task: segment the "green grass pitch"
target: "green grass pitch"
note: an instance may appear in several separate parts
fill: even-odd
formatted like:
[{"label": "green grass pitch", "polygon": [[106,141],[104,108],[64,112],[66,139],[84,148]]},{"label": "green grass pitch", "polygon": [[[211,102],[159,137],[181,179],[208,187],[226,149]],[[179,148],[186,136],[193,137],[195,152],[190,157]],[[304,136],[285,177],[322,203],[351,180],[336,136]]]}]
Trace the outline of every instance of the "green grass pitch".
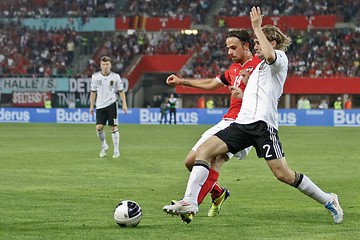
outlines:
[{"label": "green grass pitch", "polygon": [[[225,203],[221,212],[216,218],[210,218],[206,216],[210,201],[209,196],[205,199],[192,223],[187,225],[180,222],[180,218],[167,215],[161,209],[172,200],[183,196],[189,174],[182,162],[192,146],[209,126],[161,125],[120,125],[121,144],[121,158],[112,159],[112,142],[108,126],[106,126],[107,139],[110,147],[106,158],[99,158],[100,143],[95,133],[95,125],[55,124],[40,124],[0,123],[0,239],[7,239],[168,239],[328,239],[360,239],[360,195],[359,150],[360,128],[309,127],[280,127],[279,134],[290,168],[307,175],[324,190],[337,193],[345,213],[344,222],[339,225],[333,224],[331,216],[321,205],[292,188],[276,180],[263,160],[257,158],[254,151],[243,161],[233,159],[224,165],[219,178],[219,183],[230,189],[231,195]],[[123,199],[130,199],[139,203],[143,210],[143,219],[136,228],[118,228],[113,219],[113,211],[118,202]]]}]

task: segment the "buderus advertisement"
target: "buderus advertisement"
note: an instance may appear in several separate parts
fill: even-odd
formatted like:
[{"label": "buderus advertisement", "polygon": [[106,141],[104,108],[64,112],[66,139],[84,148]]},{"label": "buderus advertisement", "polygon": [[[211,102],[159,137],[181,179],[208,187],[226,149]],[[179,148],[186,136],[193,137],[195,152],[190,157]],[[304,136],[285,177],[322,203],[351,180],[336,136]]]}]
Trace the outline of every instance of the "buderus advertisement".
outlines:
[{"label": "buderus advertisement", "polygon": [[[88,108],[77,108],[73,109],[67,108],[54,108],[50,109],[40,108],[0,108],[0,122],[20,122],[35,123],[40,122],[53,123],[94,124],[96,117],[90,114]],[[278,120],[280,126],[341,126],[360,127],[360,110],[335,110],[329,109],[325,110],[315,109],[304,110],[290,109],[279,109],[279,116]],[[219,122],[227,110],[222,108],[214,109],[179,108],[176,114],[176,120],[177,124],[208,124],[213,125]],[[156,108],[131,108],[125,115],[120,108],[118,117],[119,123],[126,124],[159,124],[161,112]],[[170,115],[168,113],[167,120],[169,124]],[[171,123],[174,123],[173,118]]]}]

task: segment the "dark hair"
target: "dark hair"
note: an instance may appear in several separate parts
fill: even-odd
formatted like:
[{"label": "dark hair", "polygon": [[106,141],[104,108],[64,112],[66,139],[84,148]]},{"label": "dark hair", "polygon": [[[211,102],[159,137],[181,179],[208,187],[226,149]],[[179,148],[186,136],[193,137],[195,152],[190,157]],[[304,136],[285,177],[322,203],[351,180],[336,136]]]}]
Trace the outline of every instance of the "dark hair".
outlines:
[{"label": "dark hair", "polygon": [[253,49],[254,43],[253,45],[253,41],[250,35],[246,30],[242,29],[232,29],[228,31],[227,38],[231,37],[235,37],[237,38],[244,43],[247,42],[249,43],[249,48],[252,49]]},{"label": "dark hair", "polygon": [[102,56],[100,60],[102,62],[109,62],[107,61],[111,62],[111,58],[108,56]]}]

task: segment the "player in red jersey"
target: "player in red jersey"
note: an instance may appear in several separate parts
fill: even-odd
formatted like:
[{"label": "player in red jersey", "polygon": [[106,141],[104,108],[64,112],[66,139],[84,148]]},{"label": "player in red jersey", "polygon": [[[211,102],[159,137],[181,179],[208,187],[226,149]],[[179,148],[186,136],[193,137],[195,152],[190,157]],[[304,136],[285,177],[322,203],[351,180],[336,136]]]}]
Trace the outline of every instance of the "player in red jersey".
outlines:
[{"label": "player in red jersey", "polygon": [[[172,86],[177,85],[182,85],[209,90],[218,89],[225,86],[234,87],[238,87],[243,91],[245,90],[247,77],[255,68],[261,59],[253,56],[250,49],[252,48],[252,41],[248,32],[242,29],[239,30],[230,30],[227,35],[226,40],[226,46],[228,50],[228,54],[231,58],[233,62],[229,69],[222,74],[212,79],[181,79],[175,75],[171,75],[166,79],[167,84]],[[217,157],[212,161],[208,178],[206,179],[201,188],[198,199],[199,205],[210,191],[212,199],[212,203],[208,212],[208,216],[212,217],[218,214],[223,203],[230,194],[228,190],[218,185],[217,181],[219,174],[222,165],[234,155],[231,152]],[[223,117],[221,121],[206,131],[188,154],[185,160],[185,164],[190,172],[194,165],[197,148],[212,135],[230,125],[236,118],[240,110],[242,102],[241,98],[231,96],[230,106],[227,113]],[[243,159],[249,154],[251,147],[235,153],[235,156],[239,159]],[[192,215],[181,215],[183,221],[189,223],[192,219]],[[188,188],[186,192],[191,191]]]}]

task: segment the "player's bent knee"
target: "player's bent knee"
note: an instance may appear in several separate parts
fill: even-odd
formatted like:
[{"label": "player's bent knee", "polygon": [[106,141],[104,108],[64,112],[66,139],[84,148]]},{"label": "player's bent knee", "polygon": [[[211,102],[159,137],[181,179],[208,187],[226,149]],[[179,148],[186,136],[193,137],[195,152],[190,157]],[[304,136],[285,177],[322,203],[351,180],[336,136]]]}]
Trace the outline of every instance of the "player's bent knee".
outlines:
[{"label": "player's bent knee", "polygon": [[112,127],[111,129],[111,133],[112,132],[114,133],[118,131],[118,128],[116,127]]},{"label": "player's bent knee", "polygon": [[194,165],[196,156],[196,152],[193,150],[191,150],[188,154],[186,158],[185,159],[184,163],[187,169],[191,172],[192,169]]},{"label": "player's bent knee", "polygon": [[186,165],[185,163],[185,165],[189,172],[191,172],[193,167],[194,166]]},{"label": "player's bent knee", "polygon": [[186,162],[184,162],[187,169],[191,172],[194,164],[192,161],[191,163],[186,160],[184,161]]}]

